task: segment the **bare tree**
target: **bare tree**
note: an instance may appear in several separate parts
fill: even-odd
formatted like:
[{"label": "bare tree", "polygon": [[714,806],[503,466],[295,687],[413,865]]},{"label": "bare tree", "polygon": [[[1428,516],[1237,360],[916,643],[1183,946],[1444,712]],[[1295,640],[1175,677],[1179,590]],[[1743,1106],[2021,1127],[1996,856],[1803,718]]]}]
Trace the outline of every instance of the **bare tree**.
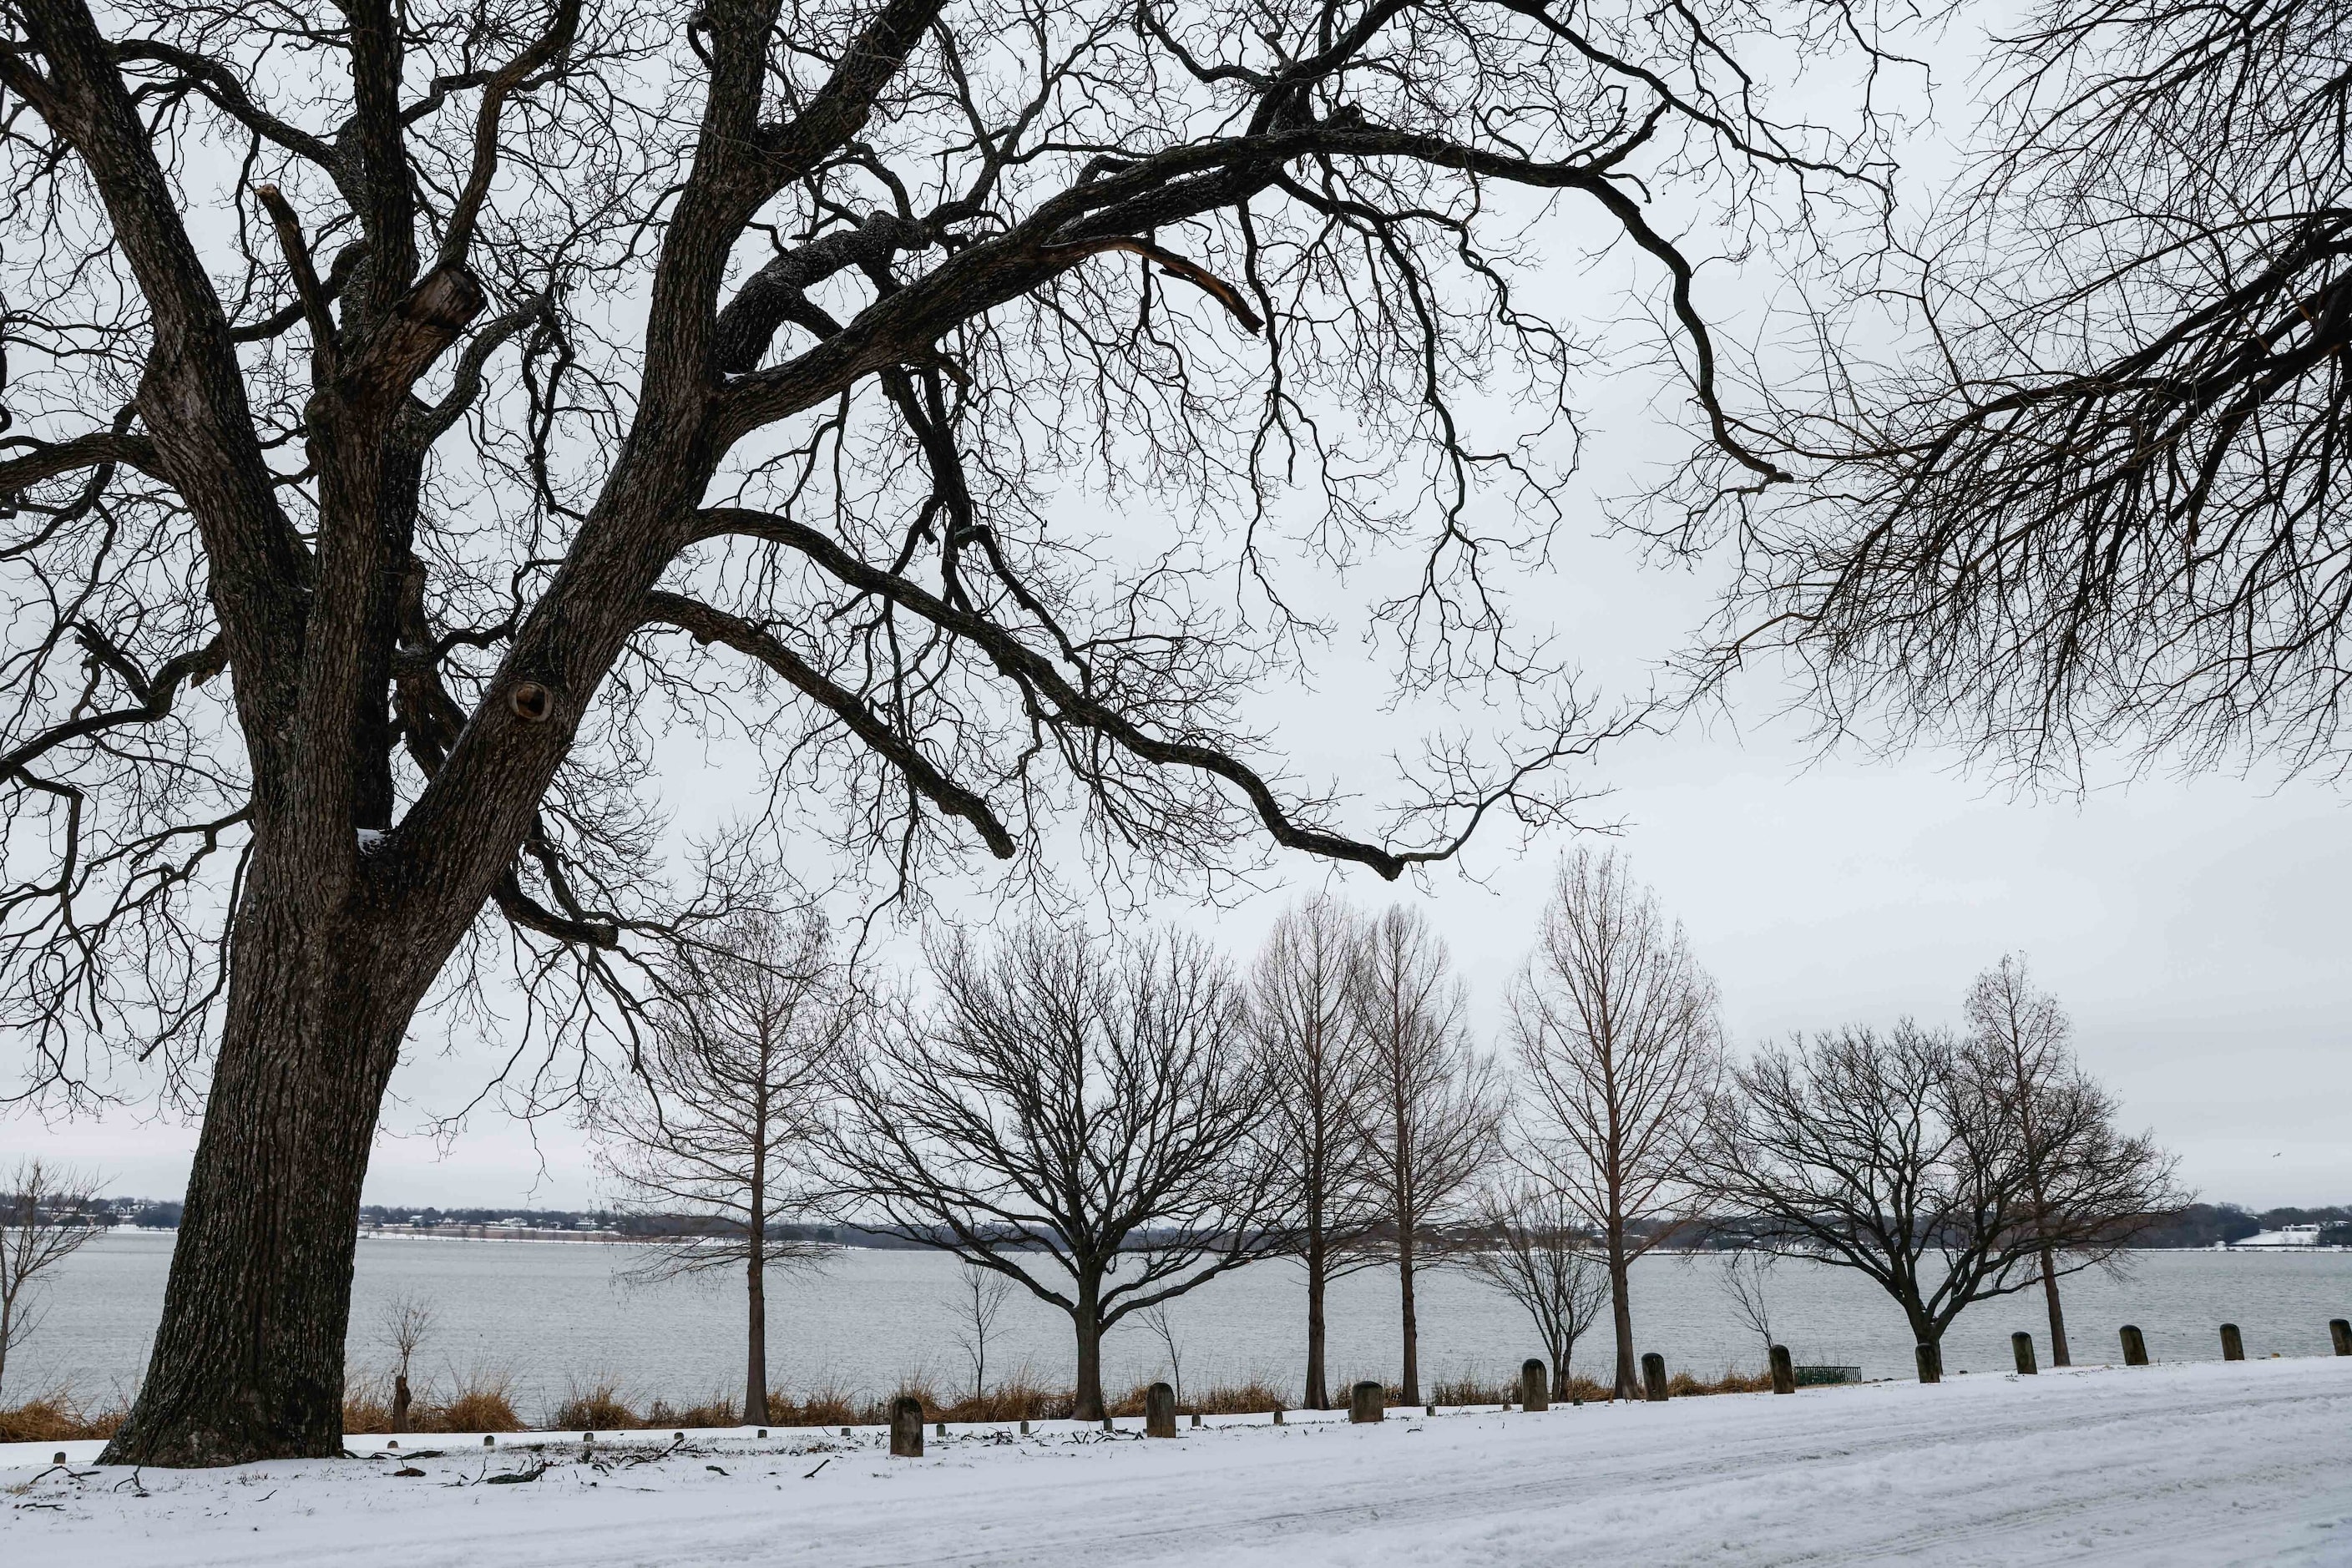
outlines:
[{"label": "bare tree", "polygon": [[1580,1207],[1556,1186],[1523,1178],[1508,1186],[1488,1190],[1475,1212],[1475,1238],[1459,1256],[1464,1268],[1520,1305],[1532,1318],[1549,1364],[1553,1397],[1566,1399],[1572,1395],[1571,1363],[1576,1343],[1600,1319],[1610,1300],[1610,1280],[1605,1263],[1596,1255]]},{"label": "bare tree", "polygon": [[[660,874],[659,737],[677,728],[730,742],[778,847],[836,846],[885,904],[970,861],[1019,858],[1072,810],[1093,853],[1187,884],[1278,847],[1395,875],[1453,855],[1476,822],[1558,823],[1575,801],[1560,768],[1609,733],[1497,591],[1556,526],[1588,333],[1543,314],[1561,251],[1616,241],[1665,300],[1704,438],[1737,447],[1682,222],[1810,248],[1836,203],[1884,197],[1883,139],[1847,58],[1872,46],[1849,5],[1336,0],[1277,14],[1224,0],[772,0],[142,5],[0,0],[4,396],[0,789],[12,847],[0,903],[0,1018],[45,1093],[108,1094],[107,1052],[163,1070],[205,1117],[149,1370],[111,1461],[207,1464],[336,1452],[357,1205],[389,1079],[421,1007],[466,1025],[490,985],[518,986],[531,1010],[505,1082],[531,1106],[587,1093],[642,1041],[656,958],[714,913]],[[1245,706],[1250,692],[1304,674],[1326,628],[1290,613],[1294,586],[1377,554],[1413,586],[1371,607],[1394,684],[1483,716],[1407,764],[1389,842],[1348,834],[1338,801],[1286,786]]]},{"label": "bare tree", "polygon": [[1779,1255],[1744,1245],[1725,1251],[1719,1258],[1717,1285],[1730,1303],[1738,1321],[1760,1341],[1767,1366],[1776,1342],[1772,1326],[1767,1289],[1768,1280]]},{"label": "bare tree", "polygon": [[1162,1300],[1139,1313],[1142,1326],[1160,1342],[1171,1373],[1171,1387],[1180,1408],[1183,1401],[1181,1365],[1181,1344],[1168,1304]]},{"label": "bare tree", "polygon": [[[2174,1184],[2175,1163],[2147,1136],[2126,1136],[2118,1128],[2118,1109],[2111,1095],[2082,1068],[2070,1049],[2071,1022],[2053,994],[2034,989],[2022,957],[2005,955],[1999,965],[1978,975],[1964,1001],[1969,1032],[1962,1048],[1967,1068],[2000,1109],[2011,1144],[2023,1163],[2031,1229],[2042,1239],[2037,1261],[2050,1323],[2053,1364],[2071,1365],[2060,1291],[2059,1237],[2084,1237],[2102,1258],[2190,1198]],[[2090,1212],[2069,1216],[2062,1206],[2087,1201]],[[2117,1199],[2137,1193],[2137,1205]]]},{"label": "bare tree", "polygon": [[956,1338],[971,1367],[973,1402],[983,1400],[986,1391],[987,1346],[1004,1306],[1014,1288],[1012,1280],[995,1271],[965,1261],[959,1267],[957,1287],[950,1303],[957,1321]]},{"label": "bare tree", "polygon": [[1571,1199],[1600,1239],[1611,1278],[1616,1398],[1640,1397],[1629,1282],[1631,1262],[1671,1237],[1693,1208],[1692,1153],[1722,1067],[1716,989],[1692,955],[1681,927],[1667,921],[1652,891],[1631,879],[1617,855],[1581,851],[1561,861],[1537,944],[1513,990],[1507,1022],[1528,1096],[1517,1145],[1527,1163]]},{"label": "bare tree", "polygon": [[[2032,1222],[2039,1232],[2051,1199],[2050,1166],[2058,1152],[2046,1147],[2038,1112],[2045,1101],[2078,1076],[2068,1046],[2072,1025],[2053,995],[2033,990],[2022,958],[2005,954],[1998,966],[1980,973],[1971,985],[1964,1003],[1972,1049],[1979,1054],[1984,1072],[2003,1083],[2017,1120],[2015,1134],[2025,1161],[2028,1192],[2034,1212]],[[2049,1319],[2052,1363],[2057,1366],[2071,1365],[2054,1253],[2047,1245],[2041,1249],[2040,1268]]]},{"label": "bare tree", "polygon": [[1013,931],[986,953],[961,933],[933,953],[937,1003],[927,1014],[908,1009],[882,1029],[829,1145],[838,1167],[840,1211],[1001,1274],[1071,1317],[1076,1341],[1077,1418],[1101,1417],[1100,1345],[1116,1323],[1280,1247],[1283,1235],[1261,1225],[1276,1184],[1255,1132],[1268,1099],[1265,1075],[1250,1037],[1242,991],[1223,961],[1198,941],[1174,932],[1108,940],[1038,922]]},{"label": "bare tree", "polygon": [[8,1354],[29,1339],[42,1318],[37,1301],[41,1278],[107,1229],[92,1210],[102,1182],[94,1176],[52,1166],[35,1157],[19,1160],[0,1189],[0,1388],[4,1388]]},{"label": "bare tree", "polygon": [[429,1334],[436,1314],[430,1301],[412,1292],[403,1292],[387,1304],[383,1320],[383,1338],[395,1357],[391,1429],[394,1434],[407,1431],[413,1398],[410,1378],[413,1358]]},{"label": "bare tree", "polygon": [[1402,1399],[1408,1405],[1420,1403],[1416,1273],[1425,1253],[1442,1241],[1437,1227],[1463,1212],[1479,1178],[1496,1157],[1505,1100],[1494,1061],[1473,1045],[1465,1024],[1465,992],[1451,973],[1447,951],[1420,911],[1399,904],[1377,919],[1363,935],[1350,984],[1351,1011],[1365,1050],[1365,1089],[1357,1110],[1361,1133],[1371,1147],[1372,1183],[1379,1200],[1377,1240],[1399,1274]]},{"label": "bare tree", "polygon": [[1983,1075],[1949,1036],[1905,1022],[1885,1034],[1852,1027],[1759,1055],[1713,1103],[1704,1161],[1718,1201],[1753,1228],[1759,1246],[1864,1272],[1897,1301],[1917,1343],[1937,1347],[1954,1319],[1970,1303],[2033,1287],[2045,1243],[2065,1273],[2110,1259],[2157,1215],[2177,1205],[2168,1163],[2146,1142],[2099,1137],[2089,1124],[2111,1114],[2104,1100],[2078,1098],[2045,1101],[2040,1110],[2048,1131],[2097,1153],[2072,1172],[2065,1202],[2038,1210],[2000,1083]]},{"label": "bare tree", "polygon": [[641,1282],[740,1269],[747,1295],[744,1419],[759,1424],[768,1419],[767,1280],[772,1268],[821,1257],[822,1247],[770,1234],[782,1214],[805,1205],[813,1142],[825,1124],[829,1096],[850,1053],[861,1006],[834,958],[827,925],[814,904],[785,912],[746,910],[712,931],[708,951],[675,961],[666,980],[672,997],[655,1016],[652,1048],[643,1058],[642,1093],[614,1098],[601,1109],[610,1136],[602,1162],[625,1190],[629,1205],[688,1217],[688,1228],[657,1240],[629,1244],[641,1258],[628,1272]]},{"label": "bare tree", "polygon": [[1360,1111],[1371,1094],[1365,1037],[1351,1014],[1349,986],[1365,934],[1361,918],[1329,896],[1318,896],[1284,912],[1269,934],[1252,973],[1252,1021],[1266,1059],[1271,1083],[1266,1121],[1278,1166],[1289,1178],[1279,1209],[1296,1231],[1296,1247],[1307,1277],[1306,1408],[1328,1409],[1326,1296],[1330,1281],[1381,1260],[1380,1250],[1366,1244],[1381,1214],[1371,1142],[1363,1134]]},{"label": "bare tree", "polygon": [[[2352,387],[2352,143],[2341,101],[2352,18],[2336,0],[2268,0],[2248,5],[2043,0],[2001,28],[1971,164],[1893,273],[1878,272],[1851,308],[1872,330],[1828,321],[1810,341],[1841,347],[1824,374],[1787,374],[1780,384],[1822,388],[1759,439],[1800,479],[1784,506],[1757,505],[1748,468],[1717,467],[1745,574],[1728,604],[1717,673],[1780,646],[1810,674],[1832,731],[1877,720],[1898,739],[1958,740],[2020,774],[2076,784],[2094,747],[2216,766],[2241,760],[2336,778],[2345,770],[2346,659],[2352,605],[2341,563],[2352,540],[2341,498],[2352,468],[2341,431]],[[1666,527],[1692,541],[1688,521],[1704,501],[1675,508]],[[1894,341],[1892,358],[1853,350]]]}]

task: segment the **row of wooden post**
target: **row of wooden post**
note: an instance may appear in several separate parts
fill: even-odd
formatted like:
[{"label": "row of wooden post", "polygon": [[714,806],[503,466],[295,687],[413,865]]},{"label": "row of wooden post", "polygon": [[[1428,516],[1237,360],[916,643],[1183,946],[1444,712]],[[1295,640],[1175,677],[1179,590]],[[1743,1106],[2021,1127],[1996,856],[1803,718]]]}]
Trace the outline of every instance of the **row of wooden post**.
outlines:
[{"label": "row of wooden post", "polygon": [[[890,1425],[890,1453],[895,1457],[921,1458],[924,1451],[924,1414],[920,1399],[907,1394],[893,1402]],[[1146,1394],[1145,1436],[1173,1439],[1178,1428],[1175,1392],[1170,1383],[1152,1383]],[[1519,1394],[1524,1408],[1532,1413],[1549,1409],[1550,1371],[1541,1359],[1530,1358],[1522,1364]],[[1385,1391],[1381,1382],[1365,1380],[1351,1385],[1349,1415],[1351,1423],[1378,1423],[1385,1417]],[[1664,1356],[1652,1352],[1640,1357],[1643,1390],[1649,1402],[1665,1402],[1669,1396],[1669,1383]],[[1793,1361],[1786,1345],[1769,1347],[1770,1383],[1774,1394],[1794,1394],[1796,1386]],[[1919,1381],[1939,1384],[1943,1368],[1938,1347],[1923,1342],[1915,1348]],[[2119,1333],[2126,1365],[2149,1364],[2144,1336],[2136,1325],[2124,1325]],[[2039,1373],[2032,1334],[2021,1331],[2011,1336],[2017,1372],[2030,1375]],[[2335,1319],[2328,1323],[2334,1354],[2352,1357],[2352,1321]],[[2242,1335],[2237,1324],[2220,1325],[2224,1360],[2245,1360]],[[938,1423],[939,1436],[946,1436],[946,1423]],[[1274,1420],[1280,1426],[1283,1413],[1276,1411]],[[1202,1424],[1196,1413],[1192,1425]]]},{"label": "row of wooden post", "polygon": [[[2118,1332],[2125,1362],[2127,1366],[2143,1366],[2150,1364],[2144,1334],[2137,1325],[2123,1325]],[[2029,1375],[2038,1373],[2032,1334],[2021,1331],[2011,1336],[2017,1373]],[[2233,1362],[2246,1360],[2242,1330],[2235,1323],[2223,1323],[2218,1328],[2224,1361]],[[2328,1324],[2333,1353],[2340,1357],[2352,1357],[2352,1320],[2332,1319]],[[1928,1347],[1919,1347],[1924,1353]]]}]

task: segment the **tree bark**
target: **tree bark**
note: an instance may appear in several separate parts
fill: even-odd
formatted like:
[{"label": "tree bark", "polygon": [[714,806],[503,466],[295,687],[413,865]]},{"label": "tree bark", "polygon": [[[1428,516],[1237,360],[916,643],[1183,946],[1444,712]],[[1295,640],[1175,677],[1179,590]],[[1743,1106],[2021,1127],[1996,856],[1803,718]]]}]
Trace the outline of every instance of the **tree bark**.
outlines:
[{"label": "tree bark", "polygon": [[2072,1365],[2064,1328],[2061,1298],[2053,1249],[2045,1245],[2041,1250],[2040,1262],[2045,1293],[2051,1334],[2051,1359],[2053,1366],[2064,1367]]},{"label": "tree bark", "polygon": [[321,920],[299,893],[316,880],[289,855],[257,854],[247,894],[239,910],[223,1035],[146,1378],[128,1419],[101,1456],[108,1464],[213,1466],[266,1458],[336,1457],[341,1454],[345,1336],[362,1189],[383,1096],[421,987],[387,985],[405,955],[387,952],[362,919]]},{"label": "tree bark", "polygon": [[1629,1264],[1625,1250],[1622,1223],[1613,1217],[1607,1233],[1612,1324],[1615,1345],[1615,1370],[1613,1397],[1621,1401],[1633,1401],[1643,1397],[1635,1352],[1630,1309]]},{"label": "tree bark", "polygon": [[1307,1327],[1305,1408],[1319,1411],[1329,1408],[1326,1364],[1327,1325],[1325,1306],[1327,1261],[1319,1237],[1311,1232],[1307,1258]]},{"label": "tree bark", "polygon": [[1418,1377],[1418,1337],[1412,1226],[1401,1226],[1399,1244],[1402,1353],[1402,1403],[1409,1405],[1422,1404]]},{"label": "tree bark", "polygon": [[1077,1291],[1077,1310],[1074,1315],[1076,1341],[1076,1375],[1074,1419],[1086,1422],[1099,1422],[1105,1414],[1100,1378],[1100,1344],[1102,1327],[1099,1320],[1100,1279],[1090,1274],[1080,1279]]},{"label": "tree bark", "polygon": [[765,1258],[764,1148],[755,1150],[752,1184],[748,1204],[747,1265],[748,1334],[744,1422],[762,1426],[769,1422],[766,1323],[764,1285]]}]

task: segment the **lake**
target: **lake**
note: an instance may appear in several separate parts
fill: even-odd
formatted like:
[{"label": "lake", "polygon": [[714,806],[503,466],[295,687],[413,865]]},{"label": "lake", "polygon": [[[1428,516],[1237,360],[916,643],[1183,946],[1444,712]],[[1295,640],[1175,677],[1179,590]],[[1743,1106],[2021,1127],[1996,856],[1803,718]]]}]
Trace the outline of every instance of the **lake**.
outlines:
[{"label": "lake", "polygon": [[[350,1357],[355,1370],[386,1363],[381,1325],[387,1302],[405,1292],[431,1301],[437,1316],[419,1364],[436,1383],[481,1372],[510,1375],[525,1419],[534,1420],[574,1382],[609,1376],[638,1399],[740,1393],[740,1280],[632,1285],[618,1277],[635,1255],[629,1247],[589,1242],[470,1241],[370,1237],[358,1246]],[[2064,1282],[2070,1335],[2077,1361],[2118,1360],[2117,1326],[2137,1323],[2157,1360],[2219,1359],[2218,1323],[2240,1323],[2249,1356],[2327,1354],[2327,1320],[2352,1314],[2352,1253],[2148,1252],[2133,1255],[2121,1279],[2093,1270]],[[772,1381],[780,1388],[886,1392],[907,1373],[929,1373],[946,1388],[967,1376],[954,1335],[955,1261],[929,1252],[847,1249],[831,1254],[820,1271],[778,1274],[770,1288]],[[8,1404],[63,1384],[91,1401],[130,1389],[142,1372],[174,1237],[168,1233],[116,1233],[88,1246],[53,1275],[42,1323],[8,1365]],[[1194,1386],[1255,1375],[1296,1389],[1303,1380],[1304,1289],[1297,1266],[1277,1261],[1238,1271],[1177,1300],[1171,1309],[1186,1382]],[[1801,1363],[1860,1364],[1868,1377],[1910,1376],[1913,1349],[1893,1300],[1854,1272],[1782,1262],[1769,1279],[1775,1332]],[[1633,1303],[1638,1346],[1702,1375],[1761,1366],[1761,1345],[1736,1319],[1713,1258],[1650,1257],[1635,1266]],[[1539,1349],[1523,1315],[1489,1288],[1456,1272],[1421,1276],[1423,1378],[1507,1374]],[[1395,1277],[1370,1270],[1338,1283],[1328,1306],[1333,1384],[1397,1373]],[[2047,1365],[2046,1325],[2038,1290],[1971,1307],[1945,1342],[1949,1370],[2007,1371],[2011,1331],[2030,1330]],[[1009,1302],[991,1349],[991,1366],[1066,1385],[1073,1359],[1066,1318],[1023,1295]],[[1122,1388],[1166,1373],[1160,1342],[1130,1318],[1106,1341],[1105,1385]],[[1608,1377],[1605,1328],[1579,1346],[1578,1369]]]}]

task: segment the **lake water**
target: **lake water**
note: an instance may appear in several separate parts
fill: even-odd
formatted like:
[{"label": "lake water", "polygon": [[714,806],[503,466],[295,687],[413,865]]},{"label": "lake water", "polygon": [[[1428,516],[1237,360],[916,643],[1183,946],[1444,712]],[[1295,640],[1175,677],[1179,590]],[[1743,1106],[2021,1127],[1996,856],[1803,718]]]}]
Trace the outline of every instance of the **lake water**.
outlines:
[{"label": "lake water", "polygon": [[[630,1285],[618,1277],[635,1254],[611,1244],[366,1237],[358,1246],[351,1352],[354,1368],[382,1366],[384,1305],[402,1292],[429,1300],[437,1316],[420,1363],[437,1383],[476,1372],[511,1375],[524,1417],[534,1421],[574,1381],[610,1376],[639,1399],[740,1392],[740,1282]],[[2352,1253],[2280,1255],[2155,1252],[2136,1255],[2121,1280],[2093,1270],[2065,1282],[2070,1338],[2078,1362],[2118,1360],[2116,1327],[2137,1322],[2158,1360],[2219,1359],[2218,1323],[2240,1323],[2249,1356],[2327,1354],[2327,1320],[2352,1314]],[[780,1387],[884,1393],[908,1373],[928,1373],[948,1388],[964,1375],[953,1329],[954,1260],[930,1252],[850,1249],[832,1254],[821,1272],[778,1275],[770,1289],[772,1380]],[[168,1233],[113,1234],[83,1248],[55,1273],[41,1326],[8,1365],[8,1403],[64,1383],[89,1400],[129,1389],[142,1373],[173,1239]],[[1239,1271],[1178,1300],[1171,1310],[1189,1384],[1255,1375],[1297,1389],[1303,1380],[1304,1289],[1297,1268],[1278,1261]],[[1889,1298],[1853,1271],[1782,1262],[1768,1286],[1777,1337],[1803,1363],[1860,1364],[1868,1377],[1910,1376],[1913,1354],[1902,1317]],[[1701,1374],[1760,1365],[1760,1345],[1735,1317],[1710,1258],[1645,1258],[1633,1273],[1637,1343]],[[1423,1378],[1507,1374],[1538,1347],[1518,1310],[1474,1279],[1440,1271],[1421,1276]],[[1394,1275],[1368,1271],[1337,1284],[1328,1309],[1334,1385],[1398,1371]],[[2038,1290],[1971,1307],[1945,1342],[1948,1368],[2007,1371],[2011,1331],[2031,1330],[2047,1364],[2046,1324]],[[1009,1302],[991,1349],[991,1364],[1066,1386],[1073,1361],[1066,1318],[1023,1295]],[[1124,1387],[1166,1373],[1160,1342],[1130,1319],[1106,1342],[1106,1386]],[[1578,1368],[1608,1376],[1605,1330],[1580,1346]]]}]

